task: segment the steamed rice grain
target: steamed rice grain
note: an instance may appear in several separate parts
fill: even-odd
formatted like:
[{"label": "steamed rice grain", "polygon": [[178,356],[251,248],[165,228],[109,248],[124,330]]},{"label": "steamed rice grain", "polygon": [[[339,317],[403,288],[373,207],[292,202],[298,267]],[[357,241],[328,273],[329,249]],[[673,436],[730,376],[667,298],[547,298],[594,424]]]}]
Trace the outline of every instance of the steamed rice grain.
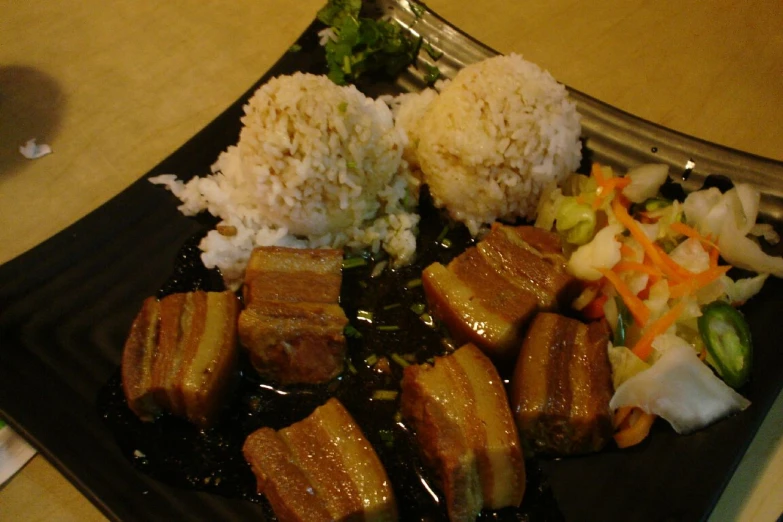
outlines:
[{"label": "steamed rice grain", "polygon": [[[513,54],[492,58],[463,68],[435,99],[426,99],[427,109],[418,123],[415,153],[423,174],[422,181],[428,185],[436,205],[447,209],[452,218],[465,223],[474,236],[482,226],[499,219],[512,221],[518,218],[533,219],[544,187],[561,181],[578,167],[581,159],[580,118],[564,86],[556,82],[549,73],[518,55]],[[405,113],[404,106],[397,111]]]},{"label": "steamed rice grain", "polygon": [[253,247],[273,245],[318,248],[343,248],[386,250],[396,265],[411,262],[415,251],[415,231],[419,217],[408,208],[410,181],[401,155],[407,142],[404,134],[395,128],[391,112],[383,102],[369,99],[352,86],[339,87],[325,77],[299,73],[272,79],[255,93],[246,106],[239,142],[221,154],[207,176],[194,178],[186,183],[168,175],[154,178],[153,182],[166,185],[182,202],[180,209],[185,215],[193,215],[205,210],[222,219],[220,224],[236,229],[235,235],[223,235],[217,230],[210,231],[200,245],[205,266],[220,268],[228,283],[238,284]]}]

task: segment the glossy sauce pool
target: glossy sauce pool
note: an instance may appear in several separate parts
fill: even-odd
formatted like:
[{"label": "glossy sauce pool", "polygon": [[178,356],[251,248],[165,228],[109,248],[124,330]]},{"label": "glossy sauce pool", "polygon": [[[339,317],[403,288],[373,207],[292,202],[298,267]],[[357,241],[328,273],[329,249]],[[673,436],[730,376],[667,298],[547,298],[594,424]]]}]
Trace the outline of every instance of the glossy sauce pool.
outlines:
[{"label": "glossy sauce pool", "polygon": [[[351,368],[329,384],[314,386],[278,386],[259,377],[243,356],[240,361],[241,375],[235,392],[214,427],[203,431],[173,416],[164,416],[152,423],[143,423],[128,409],[122,390],[119,372],[103,387],[98,398],[99,413],[114,435],[123,453],[139,471],[172,486],[195,489],[260,503],[267,517],[274,517],[265,499],[256,492],[256,480],[241,452],[245,436],[263,426],[280,429],[307,416],[330,397],[336,397],[345,405],[377,452],[394,486],[401,520],[447,520],[444,504],[438,495],[434,479],[422,465],[412,435],[399,419],[399,396],[391,400],[372,398],[375,391],[398,391],[403,366],[394,360],[421,363],[449,352],[452,347],[444,334],[422,309],[426,302],[420,283],[421,270],[435,261],[446,263],[473,243],[465,227],[452,225],[434,208],[425,192],[420,204],[421,219],[415,264],[396,270],[386,269],[372,278],[374,263],[343,270],[341,304],[352,325],[360,335],[348,336],[348,354]],[[521,508],[482,513],[479,520],[561,520],[562,516],[536,459],[527,459],[527,488]],[[198,237],[183,246],[170,279],[160,290],[159,295],[198,289],[223,290],[219,274],[205,269],[199,260]],[[389,360],[389,371],[381,372],[371,364],[383,356]],[[501,375],[510,374],[511,368],[501,370]]]}]

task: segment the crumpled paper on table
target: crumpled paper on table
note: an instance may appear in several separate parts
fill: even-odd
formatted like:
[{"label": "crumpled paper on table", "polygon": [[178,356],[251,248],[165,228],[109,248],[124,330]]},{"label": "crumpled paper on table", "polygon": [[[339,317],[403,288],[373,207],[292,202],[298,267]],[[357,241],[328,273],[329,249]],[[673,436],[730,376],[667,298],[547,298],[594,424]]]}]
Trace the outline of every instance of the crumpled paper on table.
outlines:
[{"label": "crumpled paper on table", "polygon": [[50,146],[46,144],[36,144],[36,138],[32,138],[25,143],[25,145],[19,147],[19,151],[26,159],[37,159],[52,153],[52,150]]}]

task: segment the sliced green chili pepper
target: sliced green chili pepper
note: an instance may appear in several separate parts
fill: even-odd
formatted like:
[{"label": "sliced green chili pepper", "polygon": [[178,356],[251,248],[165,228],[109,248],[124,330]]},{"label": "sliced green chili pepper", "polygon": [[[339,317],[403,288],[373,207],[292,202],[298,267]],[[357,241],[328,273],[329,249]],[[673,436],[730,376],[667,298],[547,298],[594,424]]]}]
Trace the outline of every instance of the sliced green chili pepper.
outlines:
[{"label": "sliced green chili pepper", "polygon": [[720,301],[716,301],[705,306],[702,310],[702,315],[698,320],[699,331],[707,349],[708,361],[715,369],[720,377],[730,386],[734,388],[739,388],[746,382],[750,374],[752,358],[752,344],[750,330],[742,314],[728,303]]}]

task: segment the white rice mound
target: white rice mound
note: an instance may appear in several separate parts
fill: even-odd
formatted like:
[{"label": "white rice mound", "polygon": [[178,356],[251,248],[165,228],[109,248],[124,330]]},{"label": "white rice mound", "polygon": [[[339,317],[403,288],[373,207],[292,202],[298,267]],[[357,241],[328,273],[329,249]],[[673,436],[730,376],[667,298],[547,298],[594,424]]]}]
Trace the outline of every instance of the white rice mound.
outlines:
[{"label": "white rice mound", "polygon": [[483,226],[498,219],[511,221],[519,217],[533,220],[542,190],[551,183],[561,181],[578,167],[581,159],[580,118],[564,86],[556,82],[550,74],[516,54],[492,58],[463,68],[430,104],[419,122],[416,153],[423,175],[423,182],[428,184],[436,206],[446,208],[453,219],[464,222],[475,237]]},{"label": "white rice mound", "polygon": [[241,280],[252,248],[271,245],[316,248],[369,248],[376,253],[383,247],[396,266],[411,262],[415,252],[415,230],[419,218],[410,207],[409,177],[402,153],[407,141],[405,134],[395,127],[390,109],[382,102],[368,98],[352,86],[338,86],[324,76],[297,73],[275,78],[259,88],[244,108],[243,126],[238,143],[221,154],[212,168],[212,174],[182,182],[172,175],[157,176],[151,182],[166,185],[182,202],[179,210],[189,216],[205,210],[222,219],[216,230],[210,231],[200,245],[205,266],[219,268],[228,283],[235,287]]}]

